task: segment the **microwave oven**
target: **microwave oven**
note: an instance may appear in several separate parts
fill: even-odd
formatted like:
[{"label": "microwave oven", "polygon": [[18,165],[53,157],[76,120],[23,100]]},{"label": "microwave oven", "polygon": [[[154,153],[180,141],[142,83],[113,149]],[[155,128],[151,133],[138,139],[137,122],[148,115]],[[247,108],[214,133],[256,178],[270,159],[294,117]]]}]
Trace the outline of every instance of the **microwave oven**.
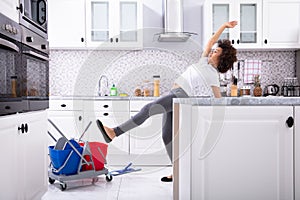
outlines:
[{"label": "microwave oven", "polygon": [[47,38],[47,23],[48,19],[47,6],[47,0],[20,0],[20,3],[18,8],[20,12],[20,16],[19,21],[21,25],[31,30],[45,38]]}]

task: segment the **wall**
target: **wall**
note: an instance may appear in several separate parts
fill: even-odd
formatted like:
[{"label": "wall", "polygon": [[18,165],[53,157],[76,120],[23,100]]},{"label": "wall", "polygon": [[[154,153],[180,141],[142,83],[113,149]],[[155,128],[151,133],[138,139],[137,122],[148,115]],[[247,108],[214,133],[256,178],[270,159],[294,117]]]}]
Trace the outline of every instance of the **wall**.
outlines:
[{"label": "wall", "polygon": [[[119,91],[132,95],[134,90],[138,86],[143,86],[146,80],[151,81],[153,75],[161,75],[161,88],[162,94],[169,91],[175,78],[186,69],[188,65],[197,62],[200,57],[201,51],[172,51],[165,49],[145,49],[141,51],[80,51],[72,50],[66,51],[58,50],[52,50],[50,56],[50,95],[85,95],[92,96],[97,95],[99,77],[103,74],[107,76],[109,80],[109,87],[115,83]],[[271,52],[261,51],[238,51],[238,59],[242,60],[247,59],[256,59],[263,60],[261,83],[263,87],[268,84],[276,83],[280,86],[283,82],[284,77],[290,77],[295,76],[295,51],[275,51]],[[240,69],[243,71],[243,64]]]}]

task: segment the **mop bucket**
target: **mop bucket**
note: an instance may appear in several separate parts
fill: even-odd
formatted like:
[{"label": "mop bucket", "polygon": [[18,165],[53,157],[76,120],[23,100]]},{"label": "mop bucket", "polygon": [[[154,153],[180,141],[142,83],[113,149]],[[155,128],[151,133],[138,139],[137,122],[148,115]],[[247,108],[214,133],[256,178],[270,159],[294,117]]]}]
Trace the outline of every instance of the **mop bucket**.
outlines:
[{"label": "mop bucket", "polygon": [[[106,162],[106,158],[108,145],[100,142],[89,142],[88,141],[92,156],[92,157],[95,167],[95,171],[103,170],[104,169],[104,165]],[[93,169],[92,165],[86,165],[82,166],[82,171],[91,170]],[[90,161],[90,158],[85,156],[83,157],[88,161]],[[80,146],[84,146],[84,143],[80,143]]]},{"label": "mop bucket", "polygon": [[[67,143],[64,148],[65,149],[59,150],[61,149],[55,149],[54,146],[49,146],[49,154],[54,170],[53,168],[53,173],[55,174],[62,175],[60,174],[66,175],[70,175],[77,174],[78,172],[78,168],[81,157],[75,152],[71,146]],[[82,154],[83,150],[83,149],[76,141],[72,140],[69,141],[73,144],[73,145],[78,151],[78,152]]]}]

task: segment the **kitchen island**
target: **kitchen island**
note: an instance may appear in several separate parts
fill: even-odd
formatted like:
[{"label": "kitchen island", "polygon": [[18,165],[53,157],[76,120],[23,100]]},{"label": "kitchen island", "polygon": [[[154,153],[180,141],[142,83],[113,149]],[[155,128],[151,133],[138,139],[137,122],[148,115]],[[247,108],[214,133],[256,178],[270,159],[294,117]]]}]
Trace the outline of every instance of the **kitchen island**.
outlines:
[{"label": "kitchen island", "polygon": [[173,187],[174,199],[203,199],[207,200],[226,199],[236,200],[241,199],[260,199],[264,200],[281,199],[299,199],[299,186],[300,175],[298,169],[300,165],[299,153],[300,139],[299,135],[300,103],[300,98],[278,97],[228,97],[219,99],[209,98],[187,98],[174,100],[173,151],[173,170],[174,180]]}]

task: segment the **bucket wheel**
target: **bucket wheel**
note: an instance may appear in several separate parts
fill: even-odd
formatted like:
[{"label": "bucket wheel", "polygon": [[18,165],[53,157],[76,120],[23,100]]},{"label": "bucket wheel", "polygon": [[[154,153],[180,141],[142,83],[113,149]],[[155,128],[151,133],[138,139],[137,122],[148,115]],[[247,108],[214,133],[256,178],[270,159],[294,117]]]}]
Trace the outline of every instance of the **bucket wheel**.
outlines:
[{"label": "bucket wheel", "polygon": [[50,184],[53,184],[55,181],[56,180],[49,177],[49,179],[48,180]]},{"label": "bucket wheel", "polygon": [[61,191],[62,191],[66,190],[67,186],[67,184],[65,183],[60,183]]},{"label": "bucket wheel", "polygon": [[107,175],[106,173],[106,181],[108,182],[112,181],[113,177],[109,172]]},{"label": "bucket wheel", "polygon": [[93,185],[94,183],[98,182],[99,178],[97,177],[93,177],[92,180]]}]

